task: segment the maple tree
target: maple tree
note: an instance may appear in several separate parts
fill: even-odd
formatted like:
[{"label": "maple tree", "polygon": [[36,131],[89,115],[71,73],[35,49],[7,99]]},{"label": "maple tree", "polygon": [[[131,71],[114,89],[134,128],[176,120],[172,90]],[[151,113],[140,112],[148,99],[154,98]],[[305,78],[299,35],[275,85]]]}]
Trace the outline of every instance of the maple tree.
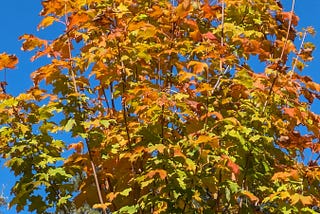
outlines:
[{"label": "maple tree", "polygon": [[[278,0],[221,0],[217,1],[183,0],[178,1],[152,0],[43,0],[42,5],[40,29],[63,24],[66,30],[51,41],[27,34],[21,36],[23,50],[34,51],[33,61],[41,57],[49,57],[50,62],[32,73],[33,87],[17,96],[12,96],[4,90],[0,96],[0,153],[18,180],[12,190],[14,197],[10,203],[18,211],[27,209],[41,214],[53,209],[59,212],[72,213],[86,206],[105,213],[299,213],[318,213],[320,204],[319,130],[320,116],[309,109],[313,101],[320,98],[320,85],[301,73],[307,62],[312,60],[313,44],[305,41],[306,35],[315,33],[311,26],[298,33],[296,28],[299,19],[294,12],[294,0],[291,11],[285,11]],[[3,53],[0,57],[0,69],[13,69],[19,60],[14,56]],[[258,63],[264,66],[264,70],[254,70]],[[301,132],[301,127],[306,127],[307,133]],[[302,45],[296,47],[299,37]],[[307,149],[312,154],[305,156]],[[5,89],[3,81],[0,86]]]}]

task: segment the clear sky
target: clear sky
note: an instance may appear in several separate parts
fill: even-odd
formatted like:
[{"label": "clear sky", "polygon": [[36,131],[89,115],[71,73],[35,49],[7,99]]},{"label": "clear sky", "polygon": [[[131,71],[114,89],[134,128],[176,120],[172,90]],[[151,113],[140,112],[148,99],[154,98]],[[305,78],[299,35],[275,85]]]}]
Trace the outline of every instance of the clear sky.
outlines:
[{"label": "clear sky", "polygon": [[[24,0],[9,0],[1,2],[2,10],[0,14],[1,25],[0,44],[0,53],[5,52],[18,55],[19,63],[17,69],[7,71],[7,77],[6,81],[8,82],[7,91],[11,94],[16,95],[31,87],[30,74],[31,72],[39,67],[41,62],[31,63],[30,62],[31,53],[21,51],[21,41],[18,41],[18,37],[26,33],[30,34],[34,34],[47,39],[53,39],[57,33],[53,28],[43,31],[37,31],[36,26],[41,21],[41,17],[38,15],[41,10],[41,0],[34,0],[30,1]],[[313,26],[318,33],[313,39],[311,36],[307,37],[307,41],[313,42],[318,48],[315,52],[314,59],[304,71],[304,75],[312,76],[315,81],[320,82],[320,21],[319,17],[320,5],[320,0],[296,0],[296,5],[295,9],[296,13],[300,18],[298,29],[300,30],[305,27],[309,26]],[[4,194],[9,197],[10,189],[15,181],[13,176],[8,170],[3,167],[3,160],[0,163],[0,195],[4,184]],[[287,10],[290,10],[292,0],[283,0],[281,1]],[[313,105],[312,110],[320,114],[320,103],[318,100],[315,105]],[[0,213],[8,214],[12,214],[16,213],[15,210],[10,211],[0,208]],[[3,81],[3,70],[0,73],[0,81]],[[23,213],[30,213],[28,212],[20,212]]]}]

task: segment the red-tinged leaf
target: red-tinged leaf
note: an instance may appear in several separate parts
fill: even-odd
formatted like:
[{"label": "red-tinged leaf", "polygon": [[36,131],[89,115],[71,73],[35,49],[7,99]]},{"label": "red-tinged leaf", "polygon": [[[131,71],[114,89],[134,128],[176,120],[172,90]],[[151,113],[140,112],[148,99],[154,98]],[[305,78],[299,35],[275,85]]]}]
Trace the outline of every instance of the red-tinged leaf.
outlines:
[{"label": "red-tinged leaf", "polygon": [[218,41],[217,37],[212,33],[210,32],[206,32],[208,33],[202,34],[202,38],[206,40],[214,41]]},{"label": "red-tinged leaf", "polygon": [[289,21],[291,19],[292,24],[296,26],[298,25],[299,17],[292,13],[290,12],[292,11],[288,12],[281,11],[279,14],[283,21]]},{"label": "red-tinged leaf", "polygon": [[296,113],[295,108],[284,108],[283,110],[285,111],[283,112],[293,118],[294,116],[295,118]]},{"label": "red-tinged leaf", "polygon": [[203,8],[201,8],[204,13],[204,17],[210,19],[212,19],[216,17],[219,12],[220,14],[221,10],[221,6],[217,5],[215,5],[211,6],[208,1],[208,3],[206,3],[201,7]]},{"label": "red-tinged leaf", "polygon": [[182,157],[184,159],[187,157],[182,153],[180,148],[174,148],[174,157]]},{"label": "red-tinged leaf", "polygon": [[233,161],[227,156],[226,155],[222,155],[222,158],[227,160],[227,166],[231,171],[233,173],[236,175],[238,175],[240,172],[240,167]]},{"label": "red-tinged leaf", "polygon": [[200,111],[201,109],[202,104],[199,102],[191,100],[185,100],[185,101],[192,109],[196,111]]},{"label": "red-tinged leaf", "polygon": [[234,174],[238,175],[240,171],[240,167],[234,162],[230,159],[229,159],[227,163],[227,167],[231,169],[233,173],[236,173]]},{"label": "red-tinged leaf", "polygon": [[3,68],[7,68],[11,69],[15,68],[17,63],[18,63],[18,58],[14,55],[9,55],[5,53],[1,53],[3,54],[0,54],[0,70],[5,69]]}]

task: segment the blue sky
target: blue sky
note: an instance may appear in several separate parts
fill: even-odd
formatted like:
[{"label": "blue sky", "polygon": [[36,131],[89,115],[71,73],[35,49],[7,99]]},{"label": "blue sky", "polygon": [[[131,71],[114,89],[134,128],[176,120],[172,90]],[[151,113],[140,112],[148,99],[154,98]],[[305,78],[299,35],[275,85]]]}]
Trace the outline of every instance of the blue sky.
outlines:
[{"label": "blue sky", "polygon": [[[16,95],[31,87],[30,73],[39,67],[41,62],[31,63],[30,62],[31,53],[21,51],[21,41],[18,41],[18,37],[26,33],[30,34],[34,34],[47,39],[52,39],[57,33],[54,28],[50,28],[44,31],[37,31],[36,26],[41,21],[41,17],[38,15],[41,10],[41,0],[34,0],[30,1],[22,0],[9,0],[5,1],[2,1],[2,10],[0,14],[0,17],[2,28],[0,36],[0,53],[5,52],[15,54],[19,57],[19,63],[17,69],[7,71],[7,80],[8,84],[7,89],[8,93]],[[314,59],[304,71],[304,75],[312,76],[315,81],[320,82],[320,21],[318,16],[320,9],[320,0],[297,0],[295,10],[300,19],[298,30],[308,26],[313,26],[319,34],[314,37],[308,36],[307,41],[313,42],[319,49],[316,49]],[[1,195],[2,185],[5,185],[4,194],[9,196],[10,189],[14,182],[13,175],[8,170],[3,167],[3,161],[1,161],[0,172],[0,193]],[[281,0],[287,10],[290,10],[292,0]],[[315,105],[313,105],[312,110],[320,114],[320,103],[318,100]],[[10,211],[6,210],[0,208],[0,212],[10,214],[16,213],[14,210]],[[0,73],[0,81],[3,81],[3,70]],[[25,214],[29,212],[21,212]]]}]

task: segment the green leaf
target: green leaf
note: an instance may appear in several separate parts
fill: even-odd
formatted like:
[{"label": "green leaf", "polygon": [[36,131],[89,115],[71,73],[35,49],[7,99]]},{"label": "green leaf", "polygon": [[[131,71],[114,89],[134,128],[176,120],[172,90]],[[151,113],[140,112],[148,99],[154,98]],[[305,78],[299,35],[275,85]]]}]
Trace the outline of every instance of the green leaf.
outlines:
[{"label": "green leaf", "polygon": [[65,126],[64,125],[64,130],[68,132],[73,128],[76,123],[75,119],[71,118],[67,121],[67,122]]},{"label": "green leaf", "polygon": [[132,188],[128,188],[120,192],[120,195],[124,196],[128,196],[129,194],[132,190]]},{"label": "green leaf", "polygon": [[138,210],[138,205],[133,205],[135,206],[125,206],[123,207],[118,211],[114,213],[118,213],[121,214],[119,213],[133,214],[137,212]]}]

